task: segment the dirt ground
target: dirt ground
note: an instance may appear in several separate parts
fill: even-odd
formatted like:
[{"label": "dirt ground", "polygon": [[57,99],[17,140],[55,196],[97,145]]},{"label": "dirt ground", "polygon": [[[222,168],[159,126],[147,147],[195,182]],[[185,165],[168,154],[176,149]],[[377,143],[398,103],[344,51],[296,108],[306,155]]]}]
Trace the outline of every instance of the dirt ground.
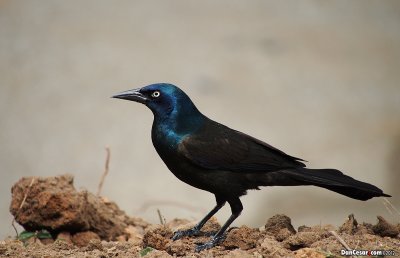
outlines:
[{"label": "dirt ground", "polygon": [[224,241],[219,246],[198,253],[194,251],[196,244],[208,241],[213,232],[217,231],[221,225],[214,217],[205,225],[200,235],[193,237],[185,237],[176,241],[171,240],[174,231],[191,228],[196,222],[183,219],[176,219],[166,222],[161,220],[160,224],[151,224],[141,219],[127,216],[115,203],[86,191],[77,191],[73,185],[73,177],[68,174],[56,177],[40,178],[22,178],[12,188],[12,199],[10,210],[16,221],[26,229],[18,237],[6,239],[0,242],[0,257],[195,257],[338,257],[343,249],[369,250],[386,250],[391,255],[400,255],[400,224],[392,225],[379,215],[377,224],[358,223],[352,214],[339,228],[331,225],[301,226],[296,230],[292,225],[290,218],[284,215],[276,215],[266,220],[265,226],[258,228],[250,228],[246,226],[234,227],[229,230]]},{"label": "dirt ground", "polygon": [[[172,232],[178,228],[185,228],[194,224],[186,220],[176,219],[164,225],[147,225],[143,231],[131,226],[126,228],[129,237],[120,237],[113,241],[101,240],[98,235],[90,231],[75,234],[61,233],[53,240],[41,240],[32,238],[28,242],[12,239],[6,239],[0,243],[0,257],[144,257],[261,257],[339,257],[341,250],[346,249],[330,231],[335,230],[339,236],[351,249],[364,250],[384,250],[392,252],[396,256],[400,254],[400,243],[399,236],[393,237],[383,237],[373,230],[374,226],[365,223],[354,226],[350,229],[348,221],[344,223],[344,227],[336,228],[330,225],[309,227],[304,226],[293,232],[293,228],[290,223],[290,219],[283,215],[277,215],[269,219],[265,228],[250,228],[243,226],[230,230],[225,241],[220,246],[198,253],[194,252],[195,244],[207,241],[209,236],[188,237],[175,241],[171,240]],[[216,230],[220,225],[215,219],[208,223],[204,232],[211,232]],[[288,219],[289,224],[285,224]]]}]

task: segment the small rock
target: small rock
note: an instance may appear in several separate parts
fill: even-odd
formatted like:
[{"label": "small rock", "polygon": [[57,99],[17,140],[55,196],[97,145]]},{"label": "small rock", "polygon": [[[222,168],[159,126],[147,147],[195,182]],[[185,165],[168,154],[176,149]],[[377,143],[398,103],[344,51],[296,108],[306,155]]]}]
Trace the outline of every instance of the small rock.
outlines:
[{"label": "small rock", "polygon": [[95,233],[90,231],[86,231],[82,232],[79,232],[73,235],[72,238],[72,242],[76,245],[80,247],[87,246],[91,240],[95,239],[100,241],[100,237]]},{"label": "small rock", "polygon": [[64,241],[68,243],[72,244],[72,241],[70,232],[64,231],[62,232],[60,232],[57,236],[56,240]]},{"label": "small rock", "polygon": [[48,245],[54,243],[54,239],[50,238],[42,238],[44,239],[40,239],[40,242],[45,245]]}]

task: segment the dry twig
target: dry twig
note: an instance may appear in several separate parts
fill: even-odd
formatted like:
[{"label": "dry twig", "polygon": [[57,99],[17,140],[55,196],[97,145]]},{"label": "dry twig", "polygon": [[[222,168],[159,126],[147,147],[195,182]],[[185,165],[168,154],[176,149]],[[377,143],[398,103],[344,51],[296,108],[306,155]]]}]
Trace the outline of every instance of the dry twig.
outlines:
[{"label": "dry twig", "polygon": [[108,147],[106,147],[106,155],[105,168],[104,172],[102,176],[98,187],[97,196],[101,196],[100,195],[103,185],[104,181],[109,171],[110,154],[110,148]]},{"label": "dry twig", "polygon": [[329,231],[342,245],[345,248],[349,251],[352,250],[344,240],[334,231]]},{"label": "dry twig", "polygon": [[15,217],[17,217],[19,212],[25,203],[30,190],[35,180],[35,176],[34,178],[33,176],[31,182],[26,190],[25,195],[24,193],[24,197],[20,205],[16,214],[13,219],[11,224],[15,231],[18,239],[19,235],[19,234],[16,228],[15,223]]},{"label": "dry twig", "polygon": [[158,209],[157,208],[158,217],[159,215],[160,224],[164,226],[166,225],[166,220],[162,215],[160,210]]}]

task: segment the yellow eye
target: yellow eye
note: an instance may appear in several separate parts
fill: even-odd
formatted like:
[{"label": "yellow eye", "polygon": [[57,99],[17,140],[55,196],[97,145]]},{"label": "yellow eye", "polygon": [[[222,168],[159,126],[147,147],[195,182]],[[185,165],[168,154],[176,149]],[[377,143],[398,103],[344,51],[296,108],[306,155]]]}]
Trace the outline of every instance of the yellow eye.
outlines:
[{"label": "yellow eye", "polygon": [[150,95],[154,98],[158,98],[160,96],[160,92],[159,91],[155,91]]}]

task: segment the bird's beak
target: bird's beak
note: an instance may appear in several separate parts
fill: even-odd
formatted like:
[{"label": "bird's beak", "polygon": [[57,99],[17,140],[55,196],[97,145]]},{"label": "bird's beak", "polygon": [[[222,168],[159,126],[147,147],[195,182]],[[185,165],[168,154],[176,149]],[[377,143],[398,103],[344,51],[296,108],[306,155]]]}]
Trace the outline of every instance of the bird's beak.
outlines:
[{"label": "bird's beak", "polygon": [[112,96],[112,98],[116,98],[128,100],[138,102],[144,104],[145,104],[147,100],[146,96],[141,93],[140,92],[140,88],[138,89],[134,89],[125,91]]}]

